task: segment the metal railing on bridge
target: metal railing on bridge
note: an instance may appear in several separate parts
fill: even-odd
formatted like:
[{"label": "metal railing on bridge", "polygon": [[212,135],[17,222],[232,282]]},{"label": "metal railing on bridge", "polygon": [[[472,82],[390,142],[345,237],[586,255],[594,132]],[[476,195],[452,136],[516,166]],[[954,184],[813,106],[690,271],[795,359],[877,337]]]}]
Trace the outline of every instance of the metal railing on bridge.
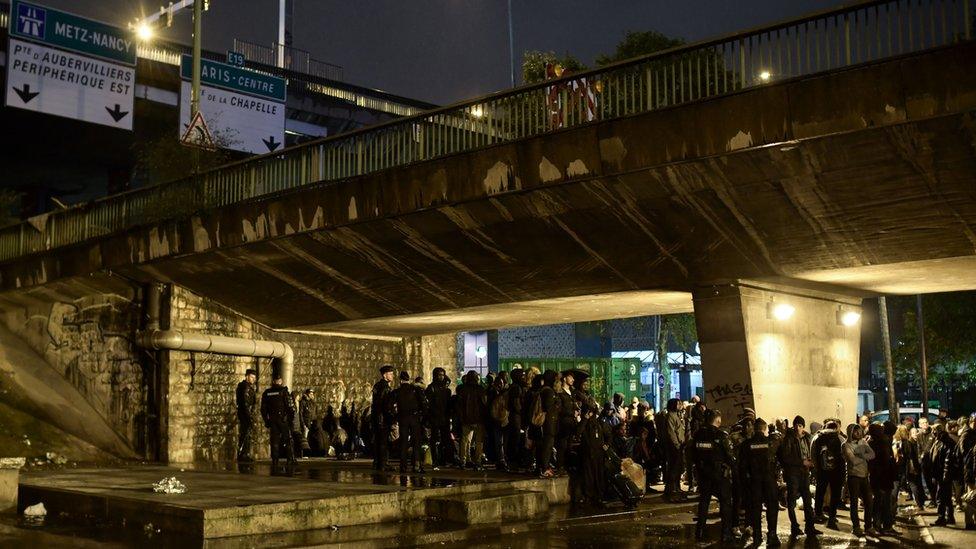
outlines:
[{"label": "metal railing on bridge", "polygon": [[232,164],[180,180],[128,192],[49,214],[46,218],[0,229],[0,260],[6,260],[138,226],[214,208],[316,182],[333,181],[600,121],[710,98],[782,80],[884,59],[971,39],[973,21],[970,0],[873,0],[829,10],[797,19],[676,48],[597,69],[491,95],[370,128],[312,142]]},{"label": "metal railing on bridge", "polygon": [[279,54],[284,59],[283,68],[296,72],[312,75],[331,80],[339,81],[343,80],[343,67],[316,59],[308,51],[276,43],[272,46],[266,46],[234,38],[234,51],[242,54],[250,61],[270,66],[278,66]]}]

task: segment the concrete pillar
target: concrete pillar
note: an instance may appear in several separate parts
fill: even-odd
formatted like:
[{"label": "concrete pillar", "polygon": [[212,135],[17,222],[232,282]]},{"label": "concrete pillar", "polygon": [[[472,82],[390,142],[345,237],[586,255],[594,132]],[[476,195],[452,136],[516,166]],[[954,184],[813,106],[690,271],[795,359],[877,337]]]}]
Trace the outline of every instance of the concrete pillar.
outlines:
[{"label": "concrete pillar", "polygon": [[[743,408],[750,407],[765,419],[803,415],[809,423],[836,416],[845,424],[855,419],[858,382],[860,333],[860,321],[848,327],[841,322],[841,313],[851,311],[860,312],[860,298],[794,288],[742,282],[701,288],[693,292],[695,314],[701,350],[705,401],[708,407],[721,410],[725,425],[741,417]],[[773,311],[778,303],[794,307],[792,317],[778,320]]]}]

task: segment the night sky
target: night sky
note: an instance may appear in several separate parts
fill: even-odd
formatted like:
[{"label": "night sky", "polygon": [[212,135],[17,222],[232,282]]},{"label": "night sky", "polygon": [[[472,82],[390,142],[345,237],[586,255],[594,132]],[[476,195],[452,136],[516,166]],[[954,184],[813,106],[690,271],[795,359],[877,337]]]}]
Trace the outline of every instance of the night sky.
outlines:
[{"label": "night sky", "polygon": [[[315,58],[344,66],[345,81],[443,105],[509,87],[509,62],[506,0],[295,0],[294,46],[310,51]],[[537,49],[571,53],[590,65],[598,54],[611,52],[627,30],[652,30],[694,41],[731,33],[843,4],[840,0],[512,0],[517,64],[524,50]],[[211,10],[204,15],[204,48],[221,51],[231,48],[234,37],[269,45],[277,39],[277,0],[211,0]],[[41,3],[123,26],[145,10],[158,9],[161,0],[37,0]],[[190,43],[190,12],[186,10],[163,35],[181,42]]]}]

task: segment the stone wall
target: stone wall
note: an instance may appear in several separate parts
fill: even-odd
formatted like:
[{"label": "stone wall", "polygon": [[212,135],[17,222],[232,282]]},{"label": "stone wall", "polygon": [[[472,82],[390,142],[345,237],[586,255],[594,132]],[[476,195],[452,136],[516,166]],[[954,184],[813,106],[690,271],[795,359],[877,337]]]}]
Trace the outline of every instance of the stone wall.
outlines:
[{"label": "stone wall", "polygon": [[[39,355],[55,374],[67,381],[133,452],[142,453],[145,443],[145,385],[138,350],[133,346],[132,336],[140,318],[140,307],[133,293],[126,295],[96,293],[75,299],[62,299],[54,296],[53,292],[42,299],[24,300],[21,305],[6,304],[0,311],[0,322]],[[66,410],[58,410],[58,414],[73,413]],[[38,395],[24,395],[29,399]]]},{"label": "stone wall", "polygon": [[422,376],[426,384],[431,381],[433,369],[437,367],[445,368],[448,378],[453,381],[457,380],[459,363],[457,347],[460,333],[449,333],[421,337],[405,338],[404,343],[407,365],[413,377]]},{"label": "stone wall", "polygon": [[[328,404],[334,406],[337,414],[342,403],[355,404],[358,411],[368,401],[372,384],[378,377],[378,368],[385,363],[403,369],[408,363],[404,341],[398,338],[359,338],[275,331],[245,318],[218,304],[178,287],[173,288],[170,324],[172,328],[236,337],[279,340],[291,345],[295,353],[294,390],[315,389],[322,413]],[[200,353],[170,352],[168,459],[172,462],[232,460],[236,454],[237,428],[235,405],[235,389],[248,367],[259,371],[258,393],[270,386],[271,360]],[[254,447],[258,458],[268,457],[267,431],[259,424]]]}]

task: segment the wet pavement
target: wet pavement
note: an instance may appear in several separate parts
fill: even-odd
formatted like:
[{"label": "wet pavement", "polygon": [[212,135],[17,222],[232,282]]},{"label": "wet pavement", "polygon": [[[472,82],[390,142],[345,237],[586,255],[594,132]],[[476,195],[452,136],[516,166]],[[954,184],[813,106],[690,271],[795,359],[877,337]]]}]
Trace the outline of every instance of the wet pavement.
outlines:
[{"label": "wet pavement", "polygon": [[[720,544],[716,512],[710,518],[710,543],[696,544],[693,537],[694,502],[683,504],[664,503],[656,493],[646,496],[636,511],[628,511],[617,505],[600,508],[573,506],[555,506],[547,519],[469,527],[432,519],[349,526],[254,536],[241,536],[204,540],[178,535],[155,528],[131,528],[117,522],[92,520],[81,524],[50,515],[42,524],[32,524],[12,515],[0,516],[0,547],[22,547],[34,549],[41,547],[162,547],[232,549],[259,547],[394,547],[427,546],[451,547],[606,548],[621,549],[641,547],[753,547],[745,537],[733,544]],[[445,470],[422,476],[371,472],[367,462],[310,461],[302,463],[294,478],[316,481],[307,484],[320,489],[327,484],[337,490],[399,490],[466,483],[500,482],[506,479],[525,479],[525,475],[502,475],[491,472]],[[899,516],[898,536],[858,539],[850,535],[851,525],[846,510],[839,513],[840,530],[831,530],[818,526],[825,534],[815,541],[804,538],[789,540],[789,524],[785,511],[780,512],[778,528],[783,547],[883,547],[935,545],[945,547],[976,547],[976,532],[927,526],[935,519],[931,511],[925,510],[919,516]],[[181,472],[191,487],[194,474],[219,473],[221,478],[236,478],[240,481],[272,479],[268,463],[259,463],[240,474],[233,465],[210,465],[186,468]],[[149,468],[138,468],[152,477],[159,473]]]}]

